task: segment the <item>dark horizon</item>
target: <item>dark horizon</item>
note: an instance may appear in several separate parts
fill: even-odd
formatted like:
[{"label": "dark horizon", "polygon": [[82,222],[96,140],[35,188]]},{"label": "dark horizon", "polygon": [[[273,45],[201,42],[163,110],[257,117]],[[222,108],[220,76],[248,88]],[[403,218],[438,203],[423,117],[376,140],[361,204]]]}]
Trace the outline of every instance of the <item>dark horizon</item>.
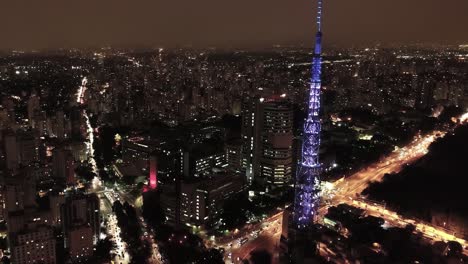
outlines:
[{"label": "dark horizon", "polygon": [[[293,3],[287,1],[275,2],[260,0],[254,2],[243,0],[232,2],[219,2],[212,0],[184,3],[180,1],[141,1],[137,4],[124,1],[98,1],[63,2],[52,0],[46,0],[41,2],[17,1],[4,3],[0,13],[0,23],[4,25],[0,31],[2,38],[0,50],[18,49],[22,50],[72,48],[85,48],[109,46],[122,47],[179,47],[183,46],[204,47],[263,48],[275,45],[303,45],[307,47],[313,46],[315,1],[298,0]],[[414,0],[409,2],[404,0],[384,1],[362,0],[358,2],[325,1],[324,29],[327,45],[349,46],[381,43],[385,45],[392,43],[418,43],[463,44],[468,41],[468,34],[465,27],[468,23],[468,2],[456,0],[445,1],[439,0]]]}]

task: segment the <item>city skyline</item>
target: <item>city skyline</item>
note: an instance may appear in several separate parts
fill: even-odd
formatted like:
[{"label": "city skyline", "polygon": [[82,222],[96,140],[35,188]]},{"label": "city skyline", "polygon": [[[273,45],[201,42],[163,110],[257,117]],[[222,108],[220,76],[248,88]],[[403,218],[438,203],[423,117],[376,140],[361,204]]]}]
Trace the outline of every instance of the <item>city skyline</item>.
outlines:
[{"label": "city skyline", "polygon": [[433,0],[332,1],[324,0],[216,2],[212,0],[193,2],[83,0],[71,3],[45,0],[37,3],[16,2],[5,4],[0,13],[2,39],[0,52],[0,264],[58,263],[183,264],[429,263],[452,264],[468,263],[468,204],[466,200],[466,159],[468,152],[468,39],[464,31],[468,2]]},{"label": "city skyline", "polygon": [[[126,47],[143,47],[154,46],[175,47],[191,45],[195,47],[217,46],[222,47],[246,47],[257,48],[275,45],[304,45],[309,47],[313,45],[314,23],[314,1],[299,0],[293,3],[287,2],[247,1],[225,2],[221,3],[211,0],[189,3],[154,1],[143,1],[137,4],[124,1],[83,1],[72,3],[61,3],[57,1],[47,0],[38,2],[15,1],[4,3],[0,15],[2,41],[0,49],[27,49],[84,48],[107,46]],[[328,24],[323,27],[327,34],[327,43],[347,46],[374,43],[412,43],[417,42],[462,44],[468,40],[464,25],[468,24],[468,17],[464,15],[468,10],[468,1],[417,0],[411,1],[375,1],[365,0],[356,2],[325,1],[324,8],[329,11]]]}]

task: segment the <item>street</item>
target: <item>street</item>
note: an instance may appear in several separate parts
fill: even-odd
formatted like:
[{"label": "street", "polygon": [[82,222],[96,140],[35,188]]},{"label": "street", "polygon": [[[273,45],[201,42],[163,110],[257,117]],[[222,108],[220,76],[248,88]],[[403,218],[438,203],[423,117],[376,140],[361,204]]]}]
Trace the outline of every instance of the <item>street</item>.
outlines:
[{"label": "street", "polygon": [[[121,239],[120,229],[117,225],[116,217],[112,212],[112,205],[116,200],[120,200],[122,202],[126,202],[135,207],[143,235],[143,239],[147,240],[150,245],[152,250],[152,254],[147,262],[158,264],[163,263],[157,244],[153,240],[153,236],[151,230],[147,230],[146,224],[141,214],[141,208],[135,206],[135,201],[128,194],[112,189],[107,189],[103,188],[101,179],[99,177],[99,173],[94,155],[95,154],[94,145],[94,129],[91,125],[87,110],[82,110],[82,114],[85,121],[86,129],[86,140],[85,142],[87,154],[93,171],[97,176],[92,181],[91,187],[89,191],[97,194],[100,200],[100,205],[101,212],[104,218],[107,218],[107,233],[111,236],[117,247],[114,253],[116,254],[115,263],[127,264],[130,260],[130,256],[128,252],[126,243]],[[88,80],[85,76],[82,80],[82,84],[79,88],[77,94],[77,104],[85,104],[85,98],[84,94]]]},{"label": "street", "polygon": [[[434,227],[427,224],[410,219],[405,219],[395,213],[356,196],[360,194],[372,181],[380,181],[385,174],[399,172],[406,164],[410,164],[427,154],[429,145],[438,138],[443,137],[448,131],[434,131],[424,136],[418,135],[411,143],[402,148],[398,148],[389,155],[376,163],[371,165],[348,177],[344,177],[328,186],[332,190],[324,195],[321,207],[318,213],[323,217],[326,213],[328,207],[342,203],[346,203],[360,208],[365,210],[367,214],[384,218],[386,224],[394,226],[402,227],[408,224],[415,224],[417,232],[421,232],[425,237],[433,241],[441,240],[446,241],[451,240],[458,241],[466,249],[468,245],[466,240],[458,238],[439,227]],[[275,264],[278,261],[277,246],[281,232],[281,224],[282,212],[272,217],[266,219],[257,229],[253,230],[239,231],[243,232],[235,238],[218,246],[226,248],[225,258],[233,263],[239,263],[238,258],[241,260],[249,257],[250,253],[254,250],[264,249],[273,254],[273,260]],[[234,246],[238,240],[244,237],[250,241],[238,247]],[[251,234],[258,231],[262,232],[261,226],[267,226],[263,231],[262,235],[256,238],[252,238]],[[463,123],[468,121],[468,112],[459,119]],[[326,252],[331,251],[323,249],[319,252]],[[234,247],[225,247],[231,243]],[[327,252],[327,256],[331,256]],[[360,199],[358,202],[356,198]]]}]

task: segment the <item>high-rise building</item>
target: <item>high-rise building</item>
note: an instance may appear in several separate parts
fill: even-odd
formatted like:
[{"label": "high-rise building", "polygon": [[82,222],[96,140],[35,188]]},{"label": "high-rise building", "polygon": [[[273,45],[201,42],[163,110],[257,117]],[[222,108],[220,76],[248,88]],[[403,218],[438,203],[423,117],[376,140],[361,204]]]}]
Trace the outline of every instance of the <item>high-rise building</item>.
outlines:
[{"label": "high-rise building", "polygon": [[293,134],[293,111],[291,105],[285,101],[277,100],[272,100],[262,104],[261,110],[260,137],[261,142],[260,147],[260,162],[259,178],[270,187],[274,187],[283,186],[290,183],[292,174]]},{"label": "high-rise building", "polygon": [[53,167],[53,173],[54,177],[58,178],[63,179],[68,183],[72,184],[74,181],[74,159],[71,151],[62,146],[56,147],[53,151],[52,155]]},{"label": "high-rise building", "polygon": [[9,234],[9,238],[11,251],[11,259],[12,263],[19,264],[39,263],[50,264],[56,264],[56,240],[54,236],[52,228],[45,226],[40,226],[38,227],[26,229],[20,232]]},{"label": "high-rise building", "polygon": [[71,227],[68,233],[68,246],[70,259],[74,262],[74,261],[87,258],[93,255],[93,231],[91,227],[92,226],[84,225],[77,226]]},{"label": "high-rise building", "polygon": [[74,161],[81,162],[88,160],[88,153],[86,145],[79,141],[74,141],[69,143],[69,147],[74,160]]},{"label": "high-rise building", "polygon": [[30,124],[30,126],[34,128],[35,126],[35,121],[34,123],[35,116],[35,112],[38,110],[40,110],[40,98],[34,93],[33,93],[28,100],[27,104],[27,108],[28,120]]},{"label": "high-rise building", "polygon": [[15,172],[18,168],[20,164],[26,166],[38,160],[38,156],[39,152],[37,141],[33,130],[25,131],[21,131],[15,132],[12,130],[4,130],[3,135],[3,152],[5,156],[6,165],[7,169]]},{"label": "high-rise building", "polygon": [[62,206],[65,202],[65,195],[62,193],[58,194],[50,194],[49,197],[49,203],[51,219],[52,223],[50,224],[57,226],[61,225],[61,210]]},{"label": "high-rise building", "polygon": [[163,188],[161,199],[161,206],[165,213],[168,224],[176,226],[178,225],[189,226],[203,226],[216,217],[223,205],[225,200],[244,189],[245,183],[245,179],[242,175],[221,173],[218,175],[214,175],[210,178],[192,180],[186,182],[182,181],[179,186],[174,185]]},{"label": "high-rise building", "polygon": [[259,139],[258,141],[259,132],[258,134],[259,98],[250,98],[243,102],[241,114],[242,114],[241,141],[242,139],[242,172],[245,176],[248,183],[252,185],[254,178],[256,170],[257,172],[258,156],[258,145]]},{"label": "high-rise building", "polygon": [[242,167],[242,145],[240,141],[234,140],[226,143],[225,148],[225,154],[227,166],[230,171],[236,172],[240,172]]},{"label": "high-rise building", "polygon": [[7,169],[11,170],[15,170],[18,166],[19,162],[19,156],[16,137],[16,133],[11,130],[7,130],[3,132],[3,144],[5,156],[6,164],[5,164]]},{"label": "high-rise building", "polygon": [[55,119],[54,128],[55,136],[60,139],[64,139],[66,137],[65,130],[65,119],[64,112],[60,110],[56,112]]},{"label": "high-rise building", "polygon": [[292,173],[293,133],[293,111],[291,105],[285,100],[284,96],[277,96],[268,98],[258,98],[250,100],[243,105],[242,129],[242,173],[245,173],[247,180],[250,184],[255,182],[272,187],[285,185],[290,182]]},{"label": "high-rise building", "polygon": [[157,178],[157,156],[153,155],[152,155],[149,160],[149,184],[148,184],[150,189],[153,190],[157,188],[157,183],[158,185]]},{"label": "high-rise building", "polygon": [[46,113],[45,111],[37,110],[34,114],[34,129],[38,132],[40,136],[44,136],[48,135],[47,120]]},{"label": "high-rise building", "polygon": [[146,139],[138,137],[133,138],[126,138],[122,140],[122,155],[124,163],[143,163],[146,165],[152,153],[156,152],[161,149],[161,143],[157,140]]},{"label": "high-rise building", "polygon": [[36,188],[35,181],[31,172],[31,168],[23,168],[18,175],[1,178],[1,187],[4,199],[4,213],[8,231],[8,240],[11,252],[11,257],[12,263],[56,263],[56,256],[55,252],[56,240],[50,225],[51,221],[49,212],[38,210],[36,202]]},{"label": "high-rise building", "polygon": [[181,194],[178,187],[175,183],[173,186],[168,187],[164,186],[164,190],[161,194],[161,207],[164,212],[166,219],[166,224],[173,226],[178,226],[180,223],[180,198]]},{"label": "high-rise building", "polygon": [[17,145],[19,153],[20,163],[24,166],[26,166],[38,160],[38,159],[39,150],[36,138],[33,132],[34,131],[25,131],[21,133],[18,133],[17,138]]},{"label": "high-rise building", "polygon": [[1,178],[1,190],[3,194],[5,203],[4,208],[6,213],[12,212],[21,211],[27,208],[32,208],[36,207],[36,188],[35,181],[29,169],[23,169],[21,172],[13,176]]},{"label": "high-rise building", "polygon": [[92,231],[92,243],[96,244],[99,238],[100,226],[100,210],[98,197],[94,194],[86,194],[88,195],[72,192],[66,194],[65,201],[61,208],[61,219],[65,244],[65,248],[69,248],[72,243],[71,241],[73,232],[72,231],[78,228],[86,227],[90,227]]},{"label": "high-rise building", "polygon": [[191,146],[185,151],[181,153],[182,159],[182,171],[184,178],[200,178],[208,176],[212,173],[213,169],[217,167],[220,168],[225,166],[225,157],[223,147],[208,143],[209,142],[204,142]]}]

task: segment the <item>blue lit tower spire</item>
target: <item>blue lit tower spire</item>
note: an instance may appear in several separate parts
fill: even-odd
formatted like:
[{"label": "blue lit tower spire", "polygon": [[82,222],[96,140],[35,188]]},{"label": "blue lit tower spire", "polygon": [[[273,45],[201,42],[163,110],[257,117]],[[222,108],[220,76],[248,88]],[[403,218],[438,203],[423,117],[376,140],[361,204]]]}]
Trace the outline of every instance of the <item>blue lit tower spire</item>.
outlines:
[{"label": "blue lit tower spire", "polygon": [[302,149],[302,159],[298,167],[295,185],[295,197],[294,206],[293,225],[298,229],[302,229],[311,225],[315,219],[319,204],[319,186],[320,166],[319,159],[320,135],[321,127],[319,114],[320,110],[321,76],[321,65],[322,59],[321,55],[322,37],[321,27],[322,7],[322,0],[318,0],[317,25],[318,29],[315,46],[312,65],[312,74],[310,86],[308,106],[308,114],[304,125]]}]

